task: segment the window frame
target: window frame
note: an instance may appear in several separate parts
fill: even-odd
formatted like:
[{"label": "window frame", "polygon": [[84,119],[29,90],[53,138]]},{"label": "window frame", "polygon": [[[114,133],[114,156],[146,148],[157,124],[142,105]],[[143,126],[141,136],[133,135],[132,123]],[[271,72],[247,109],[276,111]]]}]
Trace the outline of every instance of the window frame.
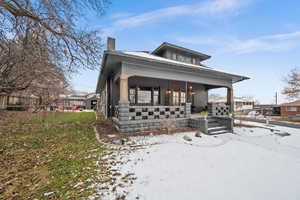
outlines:
[{"label": "window frame", "polygon": [[[289,112],[297,112],[298,111],[298,107],[296,106],[286,106],[286,111]],[[290,108],[295,108],[293,109]]]}]

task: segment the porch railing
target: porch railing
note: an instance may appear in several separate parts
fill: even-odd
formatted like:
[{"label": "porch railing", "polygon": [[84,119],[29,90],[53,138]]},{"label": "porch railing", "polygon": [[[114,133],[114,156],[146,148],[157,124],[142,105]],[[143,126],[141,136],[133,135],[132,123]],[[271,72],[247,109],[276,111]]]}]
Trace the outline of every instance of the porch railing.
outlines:
[{"label": "porch railing", "polygon": [[[157,119],[180,118],[184,118],[185,116],[185,106],[129,106],[129,120],[144,120]],[[119,118],[119,107],[115,105],[114,112],[114,117]]]},{"label": "porch railing", "polygon": [[185,108],[184,106],[130,106],[129,109],[129,120],[138,120],[157,119],[176,118],[184,118],[185,114],[184,112]]},{"label": "porch railing", "polygon": [[222,103],[211,103],[213,104],[209,104],[208,108],[209,112],[212,116],[228,116],[230,111],[230,105]]}]

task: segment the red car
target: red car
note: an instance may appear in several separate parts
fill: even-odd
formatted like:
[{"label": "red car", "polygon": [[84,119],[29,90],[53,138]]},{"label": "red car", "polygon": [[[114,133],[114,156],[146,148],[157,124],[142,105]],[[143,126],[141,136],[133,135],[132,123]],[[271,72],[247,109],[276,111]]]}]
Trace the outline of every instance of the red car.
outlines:
[{"label": "red car", "polygon": [[58,105],[56,109],[58,110],[62,110],[60,111],[64,110],[64,106],[60,105]]},{"label": "red car", "polygon": [[73,105],[72,108],[72,110],[80,110],[80,106],[76,105]]}]

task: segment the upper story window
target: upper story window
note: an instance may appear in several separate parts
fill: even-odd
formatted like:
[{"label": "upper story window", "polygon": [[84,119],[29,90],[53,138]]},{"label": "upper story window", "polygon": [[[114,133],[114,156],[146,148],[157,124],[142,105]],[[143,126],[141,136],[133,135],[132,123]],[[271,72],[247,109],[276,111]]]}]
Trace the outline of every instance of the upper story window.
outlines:
[{"label": "upper story window", "polygon": [[192,58],[190,57],[185,57],[185,62],[188,63],[192,63]]},{"label": "upper story window", "polygon": [[191,63],[196,64],[196,59],[193,58],[188,56],[184,56],[176,53],[172,53],[171,59],[174,60],[187,63]]},{"label": "upper story window", "polygon": [[177,60],[181,62],[185,62],[185,57],[181,55],[177,55]]}]

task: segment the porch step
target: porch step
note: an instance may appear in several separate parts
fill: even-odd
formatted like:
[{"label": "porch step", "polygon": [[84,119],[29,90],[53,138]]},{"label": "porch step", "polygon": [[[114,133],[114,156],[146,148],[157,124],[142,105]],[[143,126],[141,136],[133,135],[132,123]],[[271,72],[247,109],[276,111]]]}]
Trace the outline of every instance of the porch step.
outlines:
[{"label": "porch step", "polygon": [[212,118],[208,118],[208,123],[211,123],[218,122],[216,119]]},{"label": "porch step", "polygon": [[222,134],[229,133],[229,131],[227,130],[221,130],[219,131],[210,132],[207,134],[212,135]]},{"label": "porch step", "polygon": [[214,122],[210,122],[212,123],[208,123],[208,128],[210,128],[222,126],[223,125],[218,124],[220,123]]},{"label": "porch step", "polygon": [[225,130],[228,128],[224,126],[215,126],[217,127],[212,127],[208,128],[208,132],[211,133],[209,132],[214,132],[218,131]]}]

